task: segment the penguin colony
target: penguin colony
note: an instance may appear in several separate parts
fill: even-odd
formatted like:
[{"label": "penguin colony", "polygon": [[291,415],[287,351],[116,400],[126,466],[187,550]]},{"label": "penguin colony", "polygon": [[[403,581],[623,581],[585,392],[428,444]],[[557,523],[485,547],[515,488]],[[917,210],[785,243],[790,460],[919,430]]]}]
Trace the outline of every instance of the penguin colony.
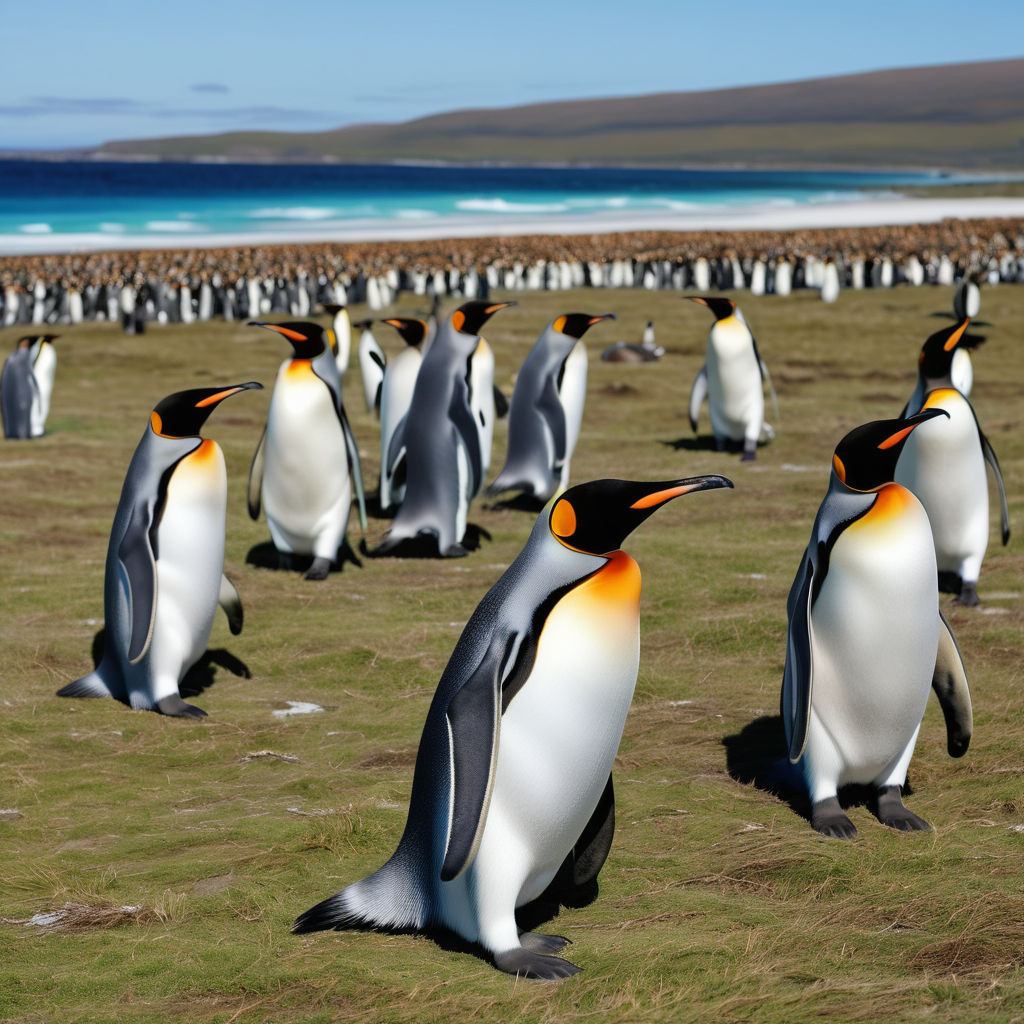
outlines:
[{"label": "penguin colony", "polygon": [[[563,979],[580,969],[556,954],[569,940],[518,930],[514,911],[542,896],[568,902],[593,889],[610,849],[614,824],[613,765],[639,665],[639,567],[620,545],[653,511],[682,494],[734,486],[717,474],[655,483],[605,479],[568,487],[570,461],[580,430],[586,384],[585,332],[614,315],[569,313],[547,325],[520,370],[509,411],[509,454],[488,493],[517,490],[543,507],[521,554],[481,600],[439,681],[418,748],[407,823],[395,853],[382,868],[304,912],[293,929],[447,929],[482,948],[500,970],[529,978]],[[994,471],[1001,498],[1003,544],[1010,537],[1007,506],[999,465],[966,396],[953,382],[955,353],[968,340],[967,319],[928,338],[921,352],[918,386],[900,417],[852,429],[836,446],[828,486],[790,592],[781,706],[790,762],[811,799],[811,825],[829,837],[850,838],[857,832],[838,801],[838,787],[857,782],[875,786],[879,821],[905,832],[929,828],[900,797],[930,687],[942,705],[952,757],[966,753],[974,726],[966,669],[937,597],[940,572],[956,574],[961,604],[974,605],[987,536],[986,462]],[[251,383],[173,393],[156,405],[127,471],[110,538],[104,581],[105,645],[98,669],[57,691],[64,697],[106,697],[180,718],[205,715],[180,699],[180,679],[205,649],[217,605],[225,610],[233,633],[242,630],[241,600],[223,571],[226,480],[221,449],[198,433],[209,415],[224,399],[262,385]],[[485,482],[494,424],[493,356],[480,330],[509,303],[472,299],[433,326],[416,318],[389,318],[407,347],[389,361],[365,321],[358,347],[365,404],[381,416],[380,508],[397,508],[390,534],[373,554],[463,555],[468,507]],[[358,451],[340,395],[352,344],[346,305],[333,303],[331,331],[309,322],[252,322],[289,342],[292,352],[279,371],[250,473],[249,507],[254,519],[263,508],[283,569],[298,555],[312,558],[306,578],[324,579],[343,546],[354,492],[366,527]],[[690,402],[691,424],[707,396],[716,448],[735,442],[749,461],[769,429],[763,420],[763,383],[771,383],[749,328],[734,300],[697,296],[716,318]],[[53,386],[52,362],[33,369],[52,337],[20,340],[3,369],[4,426],[8,437],[39,436]]]}]

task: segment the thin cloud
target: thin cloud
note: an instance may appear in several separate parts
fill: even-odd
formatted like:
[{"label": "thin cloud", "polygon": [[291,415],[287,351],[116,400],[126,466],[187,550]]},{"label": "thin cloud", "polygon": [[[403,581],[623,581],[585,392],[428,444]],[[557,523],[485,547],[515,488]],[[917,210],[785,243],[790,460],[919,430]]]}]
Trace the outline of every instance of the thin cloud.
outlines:
[{"label": "thin cloud", "polygon": [[190,86],[190,91],[205,94],[227,94],[231,92],[229,87],[221,83],[198,83]]}]

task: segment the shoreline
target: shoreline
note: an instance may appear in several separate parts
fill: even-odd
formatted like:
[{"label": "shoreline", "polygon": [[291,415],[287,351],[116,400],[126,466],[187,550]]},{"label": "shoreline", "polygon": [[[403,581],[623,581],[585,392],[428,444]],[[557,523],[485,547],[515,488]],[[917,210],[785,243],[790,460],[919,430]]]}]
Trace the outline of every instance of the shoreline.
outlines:
[{"label": "shoreline", "polygon": [[340,221],[315,227],[297,225],[293,231],[257,231],[224,235],[199,232],[145,235],[0,235],[0,262],[10,259],[140,251],[190,250],[370,243],[417,243],[456,240],[511,239],[528,236],[598,236],[637,232],[692,234],[703,232],[782,232],[880,228],[932,224],[948,220],[963,221],[1024,218],[1024,197],[1014,196],[924,198],[895,196],[832,202],[717,207],[712,205],[684,210],[610,211],[596,215],[517,215],[500,218],[481,216],[433,218],[424,221],[364,220]]}]

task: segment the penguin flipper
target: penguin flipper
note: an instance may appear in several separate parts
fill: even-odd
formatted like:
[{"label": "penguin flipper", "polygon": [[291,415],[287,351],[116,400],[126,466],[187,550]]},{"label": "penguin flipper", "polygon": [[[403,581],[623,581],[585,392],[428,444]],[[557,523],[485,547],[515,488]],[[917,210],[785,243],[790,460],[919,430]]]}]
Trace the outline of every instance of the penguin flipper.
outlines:
[{"label": "penguin flipper", "polygon": [[258,520],[261,507],[261,493],[264,468],[266,435],[267,429],[265,424],[252,460],[248,482],[247,497],[248,512],[252,520]]},{"label": "penguin flipper", "polygon": [[475,419],[464,394],[455,389],[449,406],[448,415],[467,451],[469,466],[472,474],[471,491],[473,495],[478,493],[482,484],[482,458],[479,435]]},{"label": "penguin flipper", "polygon": [[552,438],[554,454],[553,464],[557,469],[565,462],[567,443],[567,435],[565,413],[554,377],[550,376],[547,380],[538,400],[537,407],[544,419]]},{"label": "penguin flipper", "polygon": [[702,405],[707,395],[708,388],[706,364],[698,373],[692,386],[689,402],[689,417],[691,429],[697,433],[699,413]]},{"label": "penguin flipper", "polygon": [[242,631],[244,615],[241,601],[237,591],[233,584],[226,575],[222,574],[219,592],[218,603],[225,613],[227,617],[230,630],[233,635],[238,635]]},{"label": "penguin flipper", "polygon": [[497,757],[501,712],[501,684],[502,670],[515,640],[512,636],[506,644],[492,643],[480,663],[451,700],[445,714],[448,736],[452,783],[450,826],[440,877],[442,881],[450,881],[462,873],[475,858],[487,818]]},{"label": "penguin flipper", "polygon": [[156,558],[150,534],[154,519],[154,512],[148,503],[139,501],[132,507],[125,532],[118,549],[119,565],[127,592],[130,623],[127,657],[130,664],[135,664],[145,656],[151,643],[155,621],[157,590]]},{"label": "penguin flipper", "polygon": [[789,761],[795,764],[802,755],[806,744],[810,713],[813,672],[811,625],[812,583],[814,575],[814,564],[808,555],[794,583],[789,600],[789,626],[787,642],[787,653],[781,699],[781,712],[789,740]]},{"label": "penguin flipper", "polygon": [[580,837],[574,845],[572,853],[572,881],[574,886],[578,888],[595,881],[609,854],[613,840],[615,817],[613,782],[610,774],[605,788],[594,812]]},{"label": "penguin flipper", "polygon": [[769,395],[772,403],[775,419],[781,420],[776,392],[769,372],[767,367],[763,360],[758,357],[758,362],[762,379],[767,384],[769,391]]},{"label": "penguin flipper", "polygon": [[972,704],[965,670],[958,646],[947,621],[940,611],[939,639],[936,663],[931,685],[942,708],[947,730],[947,742],[948,752],[951,757],[960,757],[967,751],[973,730]]},{"label": "penguin flipper", "polygon": [[979,428],[979,436],[981,443],[984,457],[992,469],[999,493],[1001,514],[1001,537],[1003,546],[1007,545],[1010,535],[1009,514],[1004,482],[998,460],[988,439]]},{"label": "penguin flipper", "polygon": [[495,410],[495,415],[497,419],[503,419],[509,413],[509,400],[505,394],[495,385],[492,386]]},{"label": "penguin flipper", "polygon": [[357,501],[360,526],[364,533],[367,528],[367,520],[364,487],[357,443],[343,407],[339,402],[338,413],[341,424],[348,456],[350,472],[352,478]]}]

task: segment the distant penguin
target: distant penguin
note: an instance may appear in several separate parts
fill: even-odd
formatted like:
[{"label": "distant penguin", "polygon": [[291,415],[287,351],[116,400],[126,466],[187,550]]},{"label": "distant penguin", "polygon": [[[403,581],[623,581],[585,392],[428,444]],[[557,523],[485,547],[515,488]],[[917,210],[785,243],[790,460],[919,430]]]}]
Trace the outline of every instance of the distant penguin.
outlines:
[{"label": "distant penguin", "polygon": [[708,337],[706,362],[697,375],[691,391],[689,410],[691,427],[696,433],[699,411],[707,395],[712,429],[719,451],[730,441],[743,443],[743,461],[755,460],[758,441],[763,431],[769,438],[774,435],[770,426],[764,422],[763,381],[767,381],[774,401],[774,393],[766,367],[759,355],[755,340],[735,302],[724,297],[690,297],[691,300],[707,307],[716,318]]},{"label": "distant penguin", "polygon": [[605,362],[622,363],[641,363],[655,361],[665,354],[664,348],[656,344],[654,326],[653,321],[648,321],[642,333],[641,343],[621,341],[615,343],[602,351],[601,360]]},{"label": "distant penguin", "polygon": [[408,347],[386,363],[381,387],[380,408],[381,446],[381,469],[379,491],[379,502],[382,512],[400,504],[405,495],[405,462],[402,456],[389,466],[388,453],[395,433],[408,411],[422,359],[422,348],[427,332],[427,324],[423,320],[411,318],[392,318],[381,321],[396,329]]},{"label": "distant penguin", "polygon": [[966,276],[957,287],[954,294],[953,307],[954,316],[959,321],[976,318],[980,310],[980,288],[974,279]]},{"label": "distant penguin", "polygon": [[281,365],[274,385],[266,427],[258,445],[250,471],[248,498],[249,516],[257,520],[262,504],[282,568],[292,568],[293,555],[314,556],[304,579],[324,580],[345,539],[354,486],[362,529],[367,525],[358,449],[342,403],[336,363],[319,324],[304,322],[271,323],[249,322],[282,335],[291,345],[295,354]]},{"label": "distant penguin", "polygon": [[339,377],[343,380],[349,364],[351,347],[351,324],[347,306],[341,303],[323,303],[323,309],[332,316],[332,328],[334,339],[333,346]]},{"label": "distant penguin", "polygon": [[568,484],[570,463],[582,418],[586,387],[587,359],[582,337],[595,324],[615,318],[613,314],[592,315],[573,313],[559,316],[545,328],[527,356],[518,374],[509,412],[508,451],[504,467],[487,490],[492,495],[517,489],[542,503]]},{"label": "distant penguin", "polygon": [[838,267],[832,258],[827,258],[821,268],[821,279],[820,296],[821,300],[827,303],[834,303],[838,299],[840,291],[840,283]]},{"label": "distant penguin", "polygon": [[227,487],[224,457],[218,444],[198,434],[209,415],[225,398],[263,385],[251,382],[225,388],[198,388],[172,394],[158,403],[128,468],[114,520],[106,558],[104,593],[105,634],[103,659],[96,670],[57,691],[62,697],[113,697],[137,709],[151,709],[177,717],[203,717],[206,712],[182,701],[178,687],[185,673],[204,654],[218,603],[225,611],[233,634],[241,632],[243,615],[238,593],[223,573]]},{"label": "distant penguin", "polygon": [[733,486],[724,477],[711,476],[657,483],[600,480],[572,487],[542,511],[522,552],[482,600],[461,635],[430,706],[417,755],[407,824],[396,851],[382,868],[301,914],[292,930],[299,933],[330,929],[447,929],[484,948],[499,970],[529,978],[558,979],[576,973],[580,968],[554,955],[568,940],[520,931],[514,911],[545,893],[557,899],[596,889],[596,878],[610,850],[614,828],[614,800],[611,771],[635,685],[639,660],[640,569],[620,547],[625,538],[666,501],[687,492]]},{"label": "distant penguin", "polygon": [[925,343],[921,353],[919,390],[925,397],[914,400],[904,409],[904,415],[912,415],[920,410],[944,411],[945,415],[918,428],[904,446],[896,468],[894,480],[913,491],[927,511],[932,527],[939,573],[959,576],[959,603],[968,606],[978,605],[977,583],[988,542],[989,528],[989,505],[985,463],[991,466],[1000,495],[1002,544],[1008,543],[1010,530],[1005,488],[996,454],[981,429],[970,402],[952,386],[950,373],[954,350],[963,342],[968,320],[935,333]]},{"label": "distant penguin", "polygon": [[358,357],[364,397],[367,412],[379,414],[380,402],[380,390],[383,379],[386,362],[386,356],[371,331],[373,320],[367,319],[358,322],[355,326],[362,329],[358,345]]},{"label": "distant penguin", "polygon": [[[937,332],[933,337],[940,337],[944,346],[948,341],[952,346],[952,362],[948,373],[950,385],[963,394],[965,398],[969,398],[973,383],[973,367],[969,351],[985,341],[985,336],[971,334],[966,331],[969,320],[964,320],[958,327],[950,328]],[[929,388],[925,373],[925,352],[923,347],[918,362],[918,379],[913,393],[904,410],[916,411],[922,408],[925,396]],[[937,378],[944,380],[946,375],[940,368],[935,371],[934,356],[929,365],[937,374]]]},{"label": "distant penguin", "polygon": [[936,566],[928,515],[911,492],[893,481],[895,466],[908,439],[945,413],[929,410],[908,419],[876,421],[850,431],[834,450],[831,479],[788,598],[789,631],[781,704],[790,760],[803,775],[812,805],[811,826],[830,837],[851,839],[857,831],[838,803],[837,789],[845,784],[870,784],[877,790],[877,814],[882,823],[904,831],[928,829],[929,825],[902,805],[901,794],[931,685],[935,690],[946,718],[949,753],[956,758],[966,751],[972,731],[971,704],[963,665],[954,639],[938,608]]},{"label": "distant penguin", "polygon": [[49,412],[55,377],[57,358],[53,343],[60,335],[47,334],[39,336],[32,340],[30,348],[34,374],[38,388],[38,401],[33,404],[31,416],[31,432],[33,437],[42,436],[45,431],[45,426]]},{"label": "distant penguin", "polygon": [[10,439],[28,439],[32,438],[33,411],[39,408],[39,387],[33,372],[31,350],[32,338],[24,337],[18,340],[14,350],[5,360],[0,378],[0,401],[5,438]]},{"label": "distant penguin", "polygon": [[400,553],[399,548],[419,547],[425,537],[432,552],[444,558],[465,555],[463,545],[469,502],[482,486],[483,472],[479,421],[475,418],[472,402],[472,359],[478,348],[480,328],[496,312],[514,304],[510,302],[487,303],[476,300],[458,307],[441,327],[421,363],[407,417],[390,441],[386,471],[390,472],[402,456],[406,463],[406,494],[386,539],[371,553],[375,556]]}]

